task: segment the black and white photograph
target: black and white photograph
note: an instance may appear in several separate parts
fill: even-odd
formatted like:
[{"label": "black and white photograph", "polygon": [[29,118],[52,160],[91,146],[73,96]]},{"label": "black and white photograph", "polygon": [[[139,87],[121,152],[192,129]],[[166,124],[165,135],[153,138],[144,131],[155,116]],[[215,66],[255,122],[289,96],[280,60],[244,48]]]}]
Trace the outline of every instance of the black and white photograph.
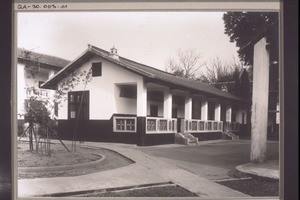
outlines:
[{"label": "black and white photograph", "polygon": [[281,191],[280,155],[282,108],[281,95],[282,90],[280,80],[282,68],[280,39],[281,11],[275,10],[186,10],[100,11],[69,11],[17,12],[15,16],[15,62],[17,74],[17,103],[16,164],[17,194],[18,198],[45,197],[76,197],[84,199],[90,197],[159,197],[174,197],[207,199],[268,197],[274,199],[279,199]]}]

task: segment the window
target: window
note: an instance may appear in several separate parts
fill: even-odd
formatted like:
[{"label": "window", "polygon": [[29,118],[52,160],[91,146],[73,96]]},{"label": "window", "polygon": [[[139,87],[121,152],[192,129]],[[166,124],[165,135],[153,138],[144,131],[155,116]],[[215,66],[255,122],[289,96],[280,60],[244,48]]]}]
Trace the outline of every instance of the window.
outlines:
[{"label": "window", "polygon": [[150,117],[158,117],[158,106],[156,105],[150,105]]},{"label": "window", "polygon": [[113,120],[113,131],[116,132],[136,132],[136,117],[114,117]]},{"label": "window", "polygon": [[89,91],[79,91],[77,92],[69,92],[68,97],[68,118],[71,119],[89,119]]},{"label": "window", "polygon": [[58,115],[58,103],[56,101],[54,104],[54,113],[57,117]]},{"label": "window", "polygon": [[126,98],[137,99],[137,91],[136,86],[124,85],[122,86],[120,86],[120,95],[118,96]]},{"label": "window", "polygon": [[100,62],[96,62],[98,63],[92,63],[92,77],[102,76],[102,63]]}]

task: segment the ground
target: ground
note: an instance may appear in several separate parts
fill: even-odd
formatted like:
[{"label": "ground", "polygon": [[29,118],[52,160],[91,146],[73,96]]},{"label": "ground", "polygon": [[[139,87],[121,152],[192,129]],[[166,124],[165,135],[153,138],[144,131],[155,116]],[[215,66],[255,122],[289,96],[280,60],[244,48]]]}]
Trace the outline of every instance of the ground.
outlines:
[{"label": "ground", "polygon": [[[61,192],[72,191],[69,189],[77,189],[72,186],[73,180],[81,181],[85,178],[83,190],[92,190],[97,188],[119,187],[123,184],[131,186],[138,185],[137,180],[140,184],[153,183],[157,183],[167,180],[175,180],[177,186],[182,186],[191,191],[189,187],[181,182],[185,176],[199,181],[207,183],[196,188],[201,188],[201,192],[205,192],[205,188],[207,184],[211,187],[217,188],[222,185],[252,196],[264,196],[263,194],[270,196],[278,196],[278,181],[267,182],[264,180],[255,180],[257,179],[232,181],[228,180],[233,175],[229,173],[238,165],[244,164],[249,162],[250,148],[250,140],[244,140],[235,141],[225,140],[220,140],[218,141],[210,141],[202,142],[197,146],[187,146],[174,144],[145,147],[140,147],[133,145],[101,143],[85,143],[79,147],[83,149],[82,154],[86,150],[91,152],[91,154],[95,154],[106,157],[103,153],[97,152],[101,149],[110,148],[120,153],[137,162],[126,167],[119,167],[116,161],[120,158],[113,159],[102,166],[107,166],[104,172],[90,171],[91,175],[78,176],[78,178],[72,177],[68,179],[69,184],[65,184],[67,180],[66,177],[57,178],[53,183],[52,192],[57,191],[61,191],[61,187],[67,188]],[[102,195],[114,196],[122,195],[139,196],[141,192],[150,192],[149,197],[158,192],[168,191],[172,193],[165,193],[164,195],[169,196],[176,195],[177,190],[181,188],[171,186],[166,189],[157,187],[154,191],[150,188],[138,189],[133,186],[133,191],[126,191],[116,194],[108,194],[98,193],[93,195],[97,196]],[[26,194],[30,193],[26,185],[31,184],[36,185],[32,188],[42,188],[41,183],[45,184],[47,180],[34,180],[24,179],[19,182],[22,186],[22,193]],[[269,141],[267,151],[267,159],[278,159],[278,155],[279,143],[275,141]],[[85,158],[93,160],[95,155],[90,155]],[[65,176],[65,174],[57,174],[54,176]],[[106,170],[115,168],[112,172]],[[172,179],[166,179],[165,174]],[[192,192],[198,194],[198,189]],[[208,178],[213,181],[205,182]],[[84,149],[89,145],[90,149]],[[69,158],[65,154],[63,158]],[[34,190],[33,193],[41,191]],[[262,188],[268,191],[259,190]],[[88,170],[84,168],[86,174]],[[70,176],[75,176],[71,172]],[[179,175],[184,173],[184,177]],[[179,174],[178,178],[173,179]],[[79,173],[75,175],[83,175]],[[195,186],[193,181],[192,186]],[[196,179],[195,175],[198,175]]]},{"label": "ground", "polygon": [[[236,166],[250,162],[250,140],[243,140],[235,141],[229,140],[227,141],[218,141],[210,143],[197,146],[182,146],[174,145],[174,147],[157,146],[147,147],[138,147],[139,150],[149,155],[154,156],[191,172],[202,177],[212,180],[216,180],[226,178],[228,177],[228,171],[235,169]],[[274,160],[279,158],[279,145],[278,141],[268,141],[267,148],[267,159]]]},{"label": "ground", "polygon": [[[230,181],[233,177],[236,178],[235,168],[236,166],[250,162],[250,156],[251,140],[243,140],[235,141],[229,140],[220,142],[218,141],[207,144],[196,146],[175,146],[171,148],[162,146],[150,147],[142,147],[138,149],[147,154],[158,158],[168,162],[202,177],[216,181],[223,181],[218,183],[252,196],[279,196],[279,181],[271,179],[263,179],[255,177],[247,180],[238,180]],[[268,141],[267,148],[267,160],[279,160],[279,141]]]},{"label": "ground", "polygon": [[[120,167],[126,166],[134,162],[130,160],[116,152],[107,149],[101,148],[89,148],[77,147],[77,152],[69,152],[59,143],[55,144],[51,144],[51,156],[46,156],[36,152],[37,151],[30,152],[28,143],[24,142],[18,142],[18,167],[43,167],[76,165],[81,164],[87,164],[98,160],[102,158],[101,164],[94,166],[88,166],[88,165],[83,168],[74,169],[70,170],[46,170],[37,172],[33,172],[23,171],[19,170],[18,177],[19,179],[28,178],[52,177],[65,176],[74,176],[93,173],[108,170],[114,169]],[[69,145],[69,149],[71,149]]]}]

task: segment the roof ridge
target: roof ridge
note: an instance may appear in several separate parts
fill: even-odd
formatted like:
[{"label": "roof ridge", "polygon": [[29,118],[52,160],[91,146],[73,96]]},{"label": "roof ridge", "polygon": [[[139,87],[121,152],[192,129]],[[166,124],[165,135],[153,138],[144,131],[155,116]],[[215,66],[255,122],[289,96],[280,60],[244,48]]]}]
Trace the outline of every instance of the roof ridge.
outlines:
[{"label": "roof ridge", "polygon": [[[47,54],[34,51],[28,50],[27,49],[18,47],[17,50],[20,51],[28,51],[34,54],[40,55],[42,56],[46,56],[59,59],[67,62],[71,62],[71,61],[60,57]],[[17,53],[17,57],[20,57],[19,52]],[[29,59],[31,58],[21,57],[24,58]]]},{"label": "roof ridge", "polygon": [[[102,54],[100,55],[111,61],[116,63],[117,64],[121,65],[125,67],[128,67],[128,64],[125,64],[120,61],[116,60],[112,58],[111,58],[106,54],[104,53],[108,53],[108,52],[104,50],[97,47],[91,45],[91,51],[94,47],[94,50],[99,51],[105,51],[103,52],[99,52]],[[131,66],[129,67],[136,69],[134,70],[140,71],[144,73],[146,73],[151,77],[155,76],[155,75],[151,73],[139,68],[135,66]],[[119,56],[119,58],[123,58],[121,57]],[[127,66],[124,66],[125,65]]]},{"label": "roof ridge", "polygon": [[[175,75],[160,69],[158,69],[148,65],[134,61],[130,59],[120,56],[118,57],[124,60],[129,61],[133,63],[141,65],[152,69],[158,71],[171,75],[175,76]],[[104,51],[105,53],[109,53],[109,52],[96,46],[92,45],[91,45],[92,47],[101,50],[99,51]]]}]

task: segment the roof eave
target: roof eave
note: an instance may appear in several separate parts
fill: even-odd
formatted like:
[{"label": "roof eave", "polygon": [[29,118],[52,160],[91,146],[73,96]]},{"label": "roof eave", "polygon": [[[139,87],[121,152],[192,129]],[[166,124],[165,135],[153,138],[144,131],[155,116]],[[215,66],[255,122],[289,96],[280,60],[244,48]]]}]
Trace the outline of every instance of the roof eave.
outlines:
[{"label": "roof eave", "polygon": [[56,74],[42,85],[41,84],[41,88],[50,89],[55,85],[53,84],[57,84],[57,82],[59,79],[63,74],[64,71],[69,69],[85,55],[90,52],[90,48],[89,48],[86,50],[79,56],[63,68]]}]

